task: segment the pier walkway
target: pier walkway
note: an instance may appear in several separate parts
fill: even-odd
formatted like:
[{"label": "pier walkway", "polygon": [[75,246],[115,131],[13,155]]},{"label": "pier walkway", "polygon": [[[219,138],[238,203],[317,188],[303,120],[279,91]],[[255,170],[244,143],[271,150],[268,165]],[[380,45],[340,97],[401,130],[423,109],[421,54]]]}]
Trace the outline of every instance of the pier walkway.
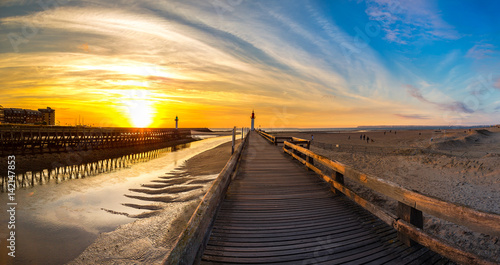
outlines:
[{"label": "pier walkway", "polygon": [[237,175],[231,183],[217,215],[206,247],[202,256],[201,264],[386,264],[449,264],[448,260],[424,247],[418,246],[408,247],[400,242],[394,229],[344,196],[336,195],[330,190],[330,185],[322,180],[313,171],[308,171],[300,164],[283,154],[283,150],[271,144],[256,133],[250,133],[248,145],[243,151]]}]

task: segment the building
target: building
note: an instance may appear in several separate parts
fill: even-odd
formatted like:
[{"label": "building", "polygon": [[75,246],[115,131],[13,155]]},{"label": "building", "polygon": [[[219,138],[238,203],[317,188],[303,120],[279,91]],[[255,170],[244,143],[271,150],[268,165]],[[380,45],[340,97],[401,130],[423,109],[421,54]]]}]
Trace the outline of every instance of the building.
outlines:
[{"label": "building", "polygon": [[43,115],[43,120],[44,124],[49,125],[55,125],[55,110],[50,108],[50,107],[45,108],[47,109],[38,109]]},{"label": "building", "polygon": [[24,109],[14,108],[5,108],[4,111],[4,119],[5,123],[24,124],[25,122],[24,113]]},{"label": "building", "polygon": [[43,122],[43,113],[39,111],[34,110],[24,109],[24,123],[27,124],[42,124]]},{"label": "building", "polygon": [[51,109],[51,108],[35,110],[15,108],[4,108],[0,105],[0,123],[21,124],[40,124],[55,125],[55,110]]}]

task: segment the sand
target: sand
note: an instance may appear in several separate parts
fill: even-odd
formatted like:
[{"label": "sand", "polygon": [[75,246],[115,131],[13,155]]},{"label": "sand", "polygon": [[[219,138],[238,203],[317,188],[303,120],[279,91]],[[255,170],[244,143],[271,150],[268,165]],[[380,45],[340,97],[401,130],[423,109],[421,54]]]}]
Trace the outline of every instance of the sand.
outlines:
[{"label": "sand", "polygon": [[[460,130],[430,130],[384,131],[345,133],[315,133],[311,150],[317,153],[355,168],[363,172],[371,174],[399,184],[407,188],[451,202],[468,206],[478,210],[500,214],[500,128],[490,127],[484,129]],[[425,221],[424,226],[425,230],[467,250],[496,261],[500,263],[500,241],[498,237],[478,233],[428,215],[424,215]],[[373,199],[375,203],[395,213],[396,202],[372,193],[351,181],[346,183],[364,196]],[[311,140],[311,133],[280,133],[276,135],[290,135]],[[369,141],[360,139],[360,134],[369,137]]]},{"label": "sand", "polygon": [[[140,199],[144,203],[128,206],[146,210],[142,213],[132,217],[138,218],[134,222],[120,226],[115,231],[100,234],[94,243],[87,248],[81,255],[67,264],[160,264],[164,257],[168,254],[177,238],[183,230],[203,196],[209,188],[212,182],[223,168],[231,156],[231,143],[229,142],[202,153],[186,161],[173,172],[160,176],[154,181],[133,189],[138,194],[135,198]],[[241,140],[237,140],[238,146]]]}]

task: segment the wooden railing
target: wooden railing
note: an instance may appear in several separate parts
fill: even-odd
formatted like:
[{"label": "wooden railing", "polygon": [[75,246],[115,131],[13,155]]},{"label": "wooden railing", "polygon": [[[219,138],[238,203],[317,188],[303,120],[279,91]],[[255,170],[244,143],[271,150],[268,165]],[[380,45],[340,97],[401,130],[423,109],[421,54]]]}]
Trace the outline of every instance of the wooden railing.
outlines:
[{"label": "wooden railing", "polygon": [[302,146],[308,149],[310,148],[310,140],[303,139],[294,137],[284,136],[274,136],[265,132],[261,130],[257,130],[257,134],[258,133],[266,139],[275,145],[278,145],[279,143],[283,143],[286,141]]},{"label": "wooden railing", "polygon": [[[479,211],[465,206],[444,201],[440,199],[409,190],[399,185],[374,176],[362,173],[339,162],[328,159],[294,143],[285,141],[283,151],[307,166],[307,168],[317,173],[320,177],[331,185],[334,192],[343,194],[351,199],[397,230],[399,239],[408,246],[416,242],[456,262],[466,264],[495,264],[467,251],[461,249],[423,231],[423,212],[454,223],[465,226],[475,231],[495,236],[500,236],[500,215]],[[357,182],[372,190],[398,201],[397,213],[395,215],[361,197],[344,185],[344,176]]]},{"label": "wooden railing", "polygon": [[208,241],[212,226],[217,212],[223,200],[230,183],[236,174],[241,154],[245,146],[248,142],[248,138],[250,134],[247,134],[236,151],[233,154],[225,166],[202,199],[189,221],[186,228],[177,239],[171,252],[165,258],[162,263],[165,264],[193,264],[196,260],[200,260],[201,256]]}]

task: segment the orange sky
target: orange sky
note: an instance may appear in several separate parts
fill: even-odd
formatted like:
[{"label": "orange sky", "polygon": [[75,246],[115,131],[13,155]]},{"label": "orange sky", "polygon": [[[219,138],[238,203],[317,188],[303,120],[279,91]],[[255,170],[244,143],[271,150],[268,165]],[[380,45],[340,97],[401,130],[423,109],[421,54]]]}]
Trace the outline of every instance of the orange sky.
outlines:
[{"label": "orange sky", "polygon": [[[134,5],[113,1],[97,3],[74,0],[64,4],[56,1],[48,8],[25,2],[7,1],[1,4],[6,13],[0,17],[0,34],[7,37],[0,40],[0,106],[34,109],[50,107],[56,110],[56,119],[60,125],[75,125],[79,120],[90,126],[151,127],[175,127],[174,119],[178,115],[181,127],[249,127],[252,109],[256,114],[256,125],[264,128],[297,127],[352,127],[364,125],[464,125],[496,123],[500,102],[493,100],[498,93],[497,77],[486,73],[461,79],[449,78],[449,82],[433,82],[431,76],[421,71],[404,52],[398,54],[399,45],[390,59],[386,55],[393,51],[378,50],[375,44],[388,41],[383,35],[373,37],[373,42],[362,46],[356,45],[356,33],[351,26],[337,24],[318,3],[312,2],[306,5],[281,5],[242,2],[229,9],[217,10],[209,2],[173,1],[169,3],[154,1],[141,1]],[[437,64],[441,69],[459,55],[455,50]],[[469,93],[474,84],[488,84],[474,93]],[[353,11],[365,16],[364,6],[358,5]]]}]

